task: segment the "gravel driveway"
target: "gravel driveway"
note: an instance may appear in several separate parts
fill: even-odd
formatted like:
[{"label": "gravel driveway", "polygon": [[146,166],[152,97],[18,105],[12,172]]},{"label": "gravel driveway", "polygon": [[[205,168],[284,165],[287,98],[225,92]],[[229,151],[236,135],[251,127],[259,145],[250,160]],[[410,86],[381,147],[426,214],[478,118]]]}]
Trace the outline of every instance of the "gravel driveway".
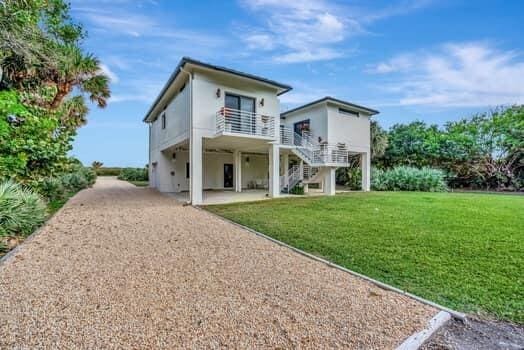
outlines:
[{"label": "gravel driveway", "polygon": [[78,193],[47,225],[35,238],[22,245],[19,250],[0,266],[0,348],[226,348],[394,348],[413,333],[422,329],[437,310],[395,293],[383,290],[369,283],[293,252],[200,210],[180,204],[173,199],[146,188],[139,188],[122,181],[100,178],[94,188]]}]

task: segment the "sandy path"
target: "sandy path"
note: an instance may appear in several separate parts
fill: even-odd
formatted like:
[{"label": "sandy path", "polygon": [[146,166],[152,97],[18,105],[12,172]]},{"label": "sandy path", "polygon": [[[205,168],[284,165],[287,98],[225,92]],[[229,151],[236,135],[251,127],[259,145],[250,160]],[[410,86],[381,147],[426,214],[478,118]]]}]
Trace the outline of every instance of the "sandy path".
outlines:
[{"label": "sandy path", "polygon": [[169,197],[113,179],[99,179],[94,188],[80,192],[52,219],[39,235],[22,246],[18,252],[0,266],[0,348],[23,348],[40,346],[46,348],[213,348],[225,347],[246,348],[393,348],[414,332],[422,329],[436,310],[393,292],[387,292],[359,279],[281,247],[195,208],[182,206]]}]

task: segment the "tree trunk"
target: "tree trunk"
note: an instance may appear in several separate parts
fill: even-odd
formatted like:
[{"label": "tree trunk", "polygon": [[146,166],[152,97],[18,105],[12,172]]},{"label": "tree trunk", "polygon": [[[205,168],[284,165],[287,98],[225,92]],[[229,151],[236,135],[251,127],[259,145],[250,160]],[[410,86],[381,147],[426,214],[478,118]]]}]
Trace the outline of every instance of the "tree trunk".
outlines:
[{"label": "tree trunk", "polygon": [[71,92],[71,85],[69,84],[59,84],[57,87],[58,91],[50,105],[51,110],[52,109],[57,109],[60,105],[65,97]]}]

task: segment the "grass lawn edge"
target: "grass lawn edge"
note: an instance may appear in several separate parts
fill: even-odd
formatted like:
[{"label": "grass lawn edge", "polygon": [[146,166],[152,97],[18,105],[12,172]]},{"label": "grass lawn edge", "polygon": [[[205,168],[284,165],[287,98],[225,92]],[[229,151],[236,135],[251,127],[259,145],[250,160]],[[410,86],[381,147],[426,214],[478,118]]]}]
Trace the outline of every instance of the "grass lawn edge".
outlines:
[{"label": "grass lawn edge", "polygon": [[450,314],[455,318],[464,321],[466,320],[466,314],[457,311],[418,296],[401,289],[349,269],[295,247],[271,237],[265,234],[215,213],[208,210],[204,206],[195,208],[206,211],[206,212],[218,218],[241,228],[270,241],[316,261],[321,262],[329,266],[350,274],[373,284],[383,289],[395,292],[406,296]]}]

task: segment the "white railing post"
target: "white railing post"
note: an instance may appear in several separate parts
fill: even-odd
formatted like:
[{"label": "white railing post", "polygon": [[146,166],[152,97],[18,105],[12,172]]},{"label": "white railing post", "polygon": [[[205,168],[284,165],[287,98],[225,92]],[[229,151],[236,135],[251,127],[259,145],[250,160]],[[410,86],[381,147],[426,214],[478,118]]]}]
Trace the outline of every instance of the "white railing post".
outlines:
[{"label": "white railing post", "polygon": [[221,134],[225,133],[257,136],[266,137],[273,140],[276,139],[275,134],[275,117],[239,110],[222,107],[216,114],[216,133]]}]

